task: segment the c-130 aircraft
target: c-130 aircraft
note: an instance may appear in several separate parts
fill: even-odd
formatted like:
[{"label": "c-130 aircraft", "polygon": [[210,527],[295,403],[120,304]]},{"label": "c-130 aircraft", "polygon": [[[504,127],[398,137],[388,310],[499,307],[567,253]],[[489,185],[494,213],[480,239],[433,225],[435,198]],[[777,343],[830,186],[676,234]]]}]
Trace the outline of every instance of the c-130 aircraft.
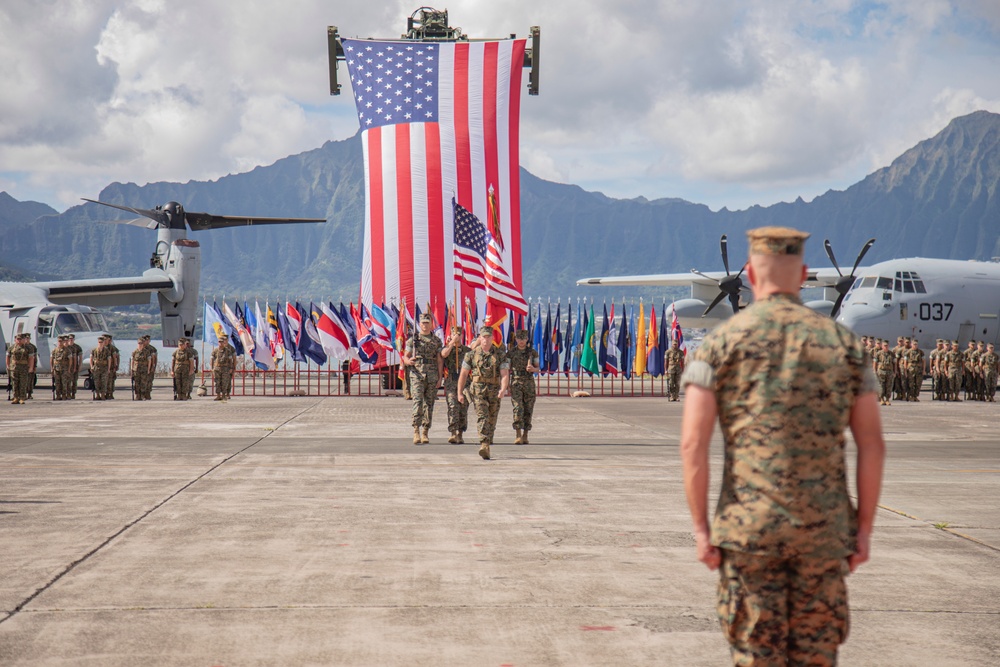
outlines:
[{"label": "c-130 aircraft", "polygon": [[[963,349],[969,340],[1000,343],[1000,262],[991,262],[920,258],[893,259],[864,267],[858,266],[875,239],[870,239],[859,253],[851,271],[845,275],[840,269],[828,240],[823,243],[834,268],[808,269],[804,287],[824,288],[824,299],[806,302],[806,306],[833,317],[859,335],[895,340],[898,336],[915,337],[923,350],[935,347],[937,339],[958,340]],[[692,328],[713,328],[753,301],[749,285],[743,282],[742,271],[730,273],[726,236],[721,239],[722,256],[726,272],[660,274],[579,279],[577,285],[640,286],[691,286],[691,298],[677,301],[662,315],[669,318],[676,312],[680,326]],[[731,308],[715,308],[728,296]]]},{"label": "c-130 aircraft", "polygon": [[[12,343],[15,334],[29,332],[38,349],[37,372],[48,372],[50,353],[59,334],[73,333],[84,352],[84,367],[89,364],[89,353],[97,344],[97,337],[108,332],[103,317],[95,307],[115,305],[133,305],[149,303],[149,294],[156,293],[160,307],[163,345],[175,347],[179,337],[193,337],[199,311],[201,249],[198,241],[187,238],[188,227],[193,231],[264,224],[321,223],[327,220],[315,218],[274,218],[243,216],[225,216],[185,211],[182,205],[173,201],[149,210],[83,198],[86,201],[135,214],[139,218],[107,221],[113,223],[134,225],[157,230],[157,240],[150,262],[151,267],[140,276],[26,283],[0,282],[0,346]],[[6,372],[6,360],[0,357],[0,372]]]}]

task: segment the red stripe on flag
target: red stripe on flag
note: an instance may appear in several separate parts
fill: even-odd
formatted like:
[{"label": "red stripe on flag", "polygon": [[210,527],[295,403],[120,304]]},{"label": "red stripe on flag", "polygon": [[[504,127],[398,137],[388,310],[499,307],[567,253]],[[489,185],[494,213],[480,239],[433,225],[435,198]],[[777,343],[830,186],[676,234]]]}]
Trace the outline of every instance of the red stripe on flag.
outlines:
[{"label": "red stripe on flag", "polygon": [[[452,223],[450,216],[446,218],[444,213],[443,186],[440,147],[440,128],[437,123],[425,125],[425,140],[427,181],[428,234],[430,293],[432,302],[436,307],[444,307],[448,300],[446,292],[446,250],[444,246],[444,226]],[[443,321],[439,312],[437,321]]]},{"label": "red stripe on flag", "polygon": [[371,220],[371,255],[372,277],[372,299],[377,302],[384,298],[385,286],[385,274],[384,221],[382,174],[382,145],[381,128],[368,129],[369,153],[370,210]]},{"label": "red stripe on flag", "polygon": [[520,292],[522,288],[522,272],[520,214],[519,157],[519,116],[522,74],[525,45],[524,41],[518,40],[513,43],[512,61],[510,77],[510,87],[508,123],[509,163],[509,179],[510,201],[514,203],[508,207],[510,214],[510,236],[509,245],[511,249],[511,275],[514,284]]},{"label": "red stripe on flag", "polygon": [[469,119],[469,44],[456,44],[454,51],[454,118],[455,126],[458,199],[459,203],[471,210],[473,198],[472,187],[472,164]]},{"label": "red stripe on flag", "polygon": [[[397,225],[398,251],[399,293],[409,303],[413,303],[415,290],[414,269],[414,233],[412,179],[411,167],[410,124],[400,124],[395,126],[396,165]],[[397,295],[374,295],[375,300],[386,303],[390,300],[386,297],[396,297]]]},{"label": "red stripe on flag", "polygon": [[498,42],[489,42],[484,45],[482,113],[483,121],[483,133],[485,149],[484,158],[485,163],[486,189],[493,188],[497,199],[497,214],[499,215],[500,206],[507,203],[501,202],[499,177],[497,124],[498,120],[497,107],[497,86]]}]

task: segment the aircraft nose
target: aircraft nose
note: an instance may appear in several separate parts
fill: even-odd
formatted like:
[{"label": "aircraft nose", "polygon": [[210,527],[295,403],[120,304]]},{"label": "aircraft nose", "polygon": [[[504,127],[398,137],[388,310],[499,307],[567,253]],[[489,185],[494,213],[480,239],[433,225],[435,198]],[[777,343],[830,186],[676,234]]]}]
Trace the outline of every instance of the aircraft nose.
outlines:
[{"label": "aircraft nose", "polygon": [[857,331],[859,326],[866,322],[879,317],[883,315],[885,311],[883,308],[877,308],[866,305],[858,304],[852,304],[843,308],[836,319],[837,322],[845,326],[853,331]]}]

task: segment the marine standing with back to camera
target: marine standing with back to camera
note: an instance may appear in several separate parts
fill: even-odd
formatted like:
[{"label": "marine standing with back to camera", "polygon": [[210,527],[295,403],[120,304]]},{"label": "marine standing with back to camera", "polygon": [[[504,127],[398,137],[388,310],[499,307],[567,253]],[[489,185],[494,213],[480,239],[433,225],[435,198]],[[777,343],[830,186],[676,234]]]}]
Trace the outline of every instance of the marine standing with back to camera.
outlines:
[{"label": "marine standing with back to camera", "polygon": [[[838,648],[849,632],[845,576],[868,559],[871,533],[880,492],[884,453],[875,380],[861,342],[846,328],[802,305],[798,294],[806,276],[802,256],[807,234],[788,228],[763,228],[748,232],[750,247],[748,274],[756,302],[707,335],[682,376],[686,390],[681,439],[685,489],[693,521],[698,559],[712,569],[720,569],[717,606],[720,623],[730,645],[733,662],[737,666],[836,665]],[[717,418],[725,441],[723,482],[711,529],[708,520],[709,443]],[[851,503],[847,482],[844,430],[850,426],[857,448],[857,508]]]}]

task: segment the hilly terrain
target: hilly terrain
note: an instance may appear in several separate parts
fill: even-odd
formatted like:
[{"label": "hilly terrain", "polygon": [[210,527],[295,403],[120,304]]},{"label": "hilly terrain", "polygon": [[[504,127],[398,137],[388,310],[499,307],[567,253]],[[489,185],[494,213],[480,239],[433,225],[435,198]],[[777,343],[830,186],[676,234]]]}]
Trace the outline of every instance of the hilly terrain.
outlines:
[{"label": "hilly terrain", "polygon": [[[841,263],[849,266],[866,238],[878,238],[865,263],[904,256],[987,260],[1000,254],[1000,115],[982,111],[955,119],[938,134],[914,146],[890,164],[843,191],[830,191],[807,203],[801,200],[738,211],[716,210],[680,199],[615,199],[574,186],[542,180],[522,169],[522,255],[526,296],[613,296],[606,288],[578,288],[574,282],[581,277],[723,269],[718,249],[720,234],[728,233],[734,264],[745,255],[744,230],[765,225],[793,226],[813,233],[815,242],[808,244],[807,263],[816,266],[829,266],[820,239],[830,238]],[[279,298],[316,297],[348,300],[356,298],[360,274],[364,213],[363,160],[357,135],[242,173],[207,182],[132,184],[111,183],[98,196],[105,201],[145,208],[175,200],[191,211],[231,215],[327,217],[327,224],[242,228],[191,233],[203,246],[202,294]],[[0,265],[17,275],[41,277],[109,276],[136,273],[146,269],[155,238],[150,230],[106,223],[116,212],[93,204],[77,205],[60,214],[41,203],[18,202],[4,193],[0,197]]]}]

